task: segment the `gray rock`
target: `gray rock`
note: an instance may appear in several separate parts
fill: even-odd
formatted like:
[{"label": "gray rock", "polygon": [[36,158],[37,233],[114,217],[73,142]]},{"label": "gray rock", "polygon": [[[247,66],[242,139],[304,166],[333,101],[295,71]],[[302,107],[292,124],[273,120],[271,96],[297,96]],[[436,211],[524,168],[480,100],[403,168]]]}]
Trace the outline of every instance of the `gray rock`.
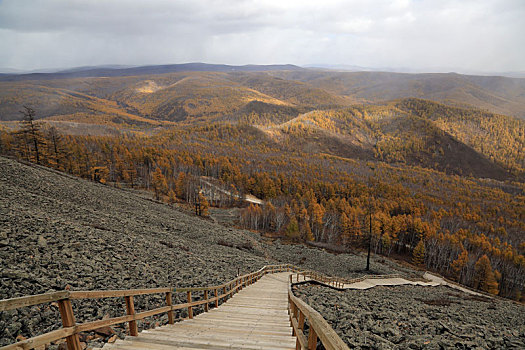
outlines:
[{"label": "gray rock", "polygon": [[[452,298],[448,287],[421,287],[413,286],[377,287],[367,290],[357,290],[342,292],[310,285],[303,285],[293,288],[296,294],[305,300],[309,300],[311,306],[318,310],[339,334],[345,334],[344,338],[347,344],[365,344],[360,338],[364,333],[374,343],[373,347],[378,347],[382,344],[389,344],[390,348],[439,349],[458,348],[462,349],[495,348],[525,348],[525,337],[521,338],[516,337],[503,339],[490,335],[519,334],[525,329],[525,320],[522,316],[525,311],[524,306],[503,300],[494,300],[498,307],[494,309],[488,309],[486,303],[475,300],[458,293]],[[439,300],[450,297],[452,302],[448,307],[428,305],[418,301],[423,294],[425,300]],[[343,325],[333,318],[336,313],[339,319],[350,320]],[[485,323],[490,324],[490,328],[486,326],[478,326]],[[337,311],[332,305],[339,304]],[[513,327],[512,331],[508,329],[510,323]],[[389,342],[380,341],[380,337]]]},{"label": "gray rock", "polygon": [[43,248],[47,247],[47,240],[42,236],[38,236],[37,244],[38,246]]},{"label": "gray rock", "polygon": [[8,332],[14,336],[18,335],[22,327],[22,323],[17,321],[16,321],[9,324],[6,329]]}]

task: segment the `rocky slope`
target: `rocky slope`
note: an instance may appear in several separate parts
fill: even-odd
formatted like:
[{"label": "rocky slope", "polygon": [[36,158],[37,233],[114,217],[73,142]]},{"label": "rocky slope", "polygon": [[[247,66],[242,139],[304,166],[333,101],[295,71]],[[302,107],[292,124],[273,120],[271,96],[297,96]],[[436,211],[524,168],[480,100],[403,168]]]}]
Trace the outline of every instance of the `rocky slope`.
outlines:
[{"label": "rocky slope", "polygon": [[[318,249],[263,240],[254,233],[221,226],[207,220],[184,214],[170,206],[150,200],[139,193],[114,188],[72,177],[43,167],[24,165],[9,159],[0,157],[0,299],[66,289],[76,290],[114,289],[212,285],[224,282],[234,277],[239,269],[241,273],[255,270],[269,263],[290,263],[316,269],[329,274],[352,277],[362,275],[364,256],[346,254],[334,255]],[[60,327],[60,318],[56,306],[52,304],[43,305],[0,313],[0,346],[14,342],[17,336],[34,336]],[[73,306],[78,322],[100,319],[105,316],[120,316],[125,312],[123,300],[116,298],[100,300],[75,302]],[[380,260],[373,263],[374,273],[415,273],[388,261]],[[136,297],[136,310],[151,309],[164,303],[160,297]],[[148,327],[166,321],[165,316],[158,319],[150,319],[140,323],[139,327]],[[182,301],[184,295],[175,295],[175,302]],[[118,334],[123,334],[124,328],[114,327]],[[183,317],[186,311],[182,311],[176,317]]]},{"label": "rocky slope", "polygon": [[432,287],[405,286],[387,287],[377,287],[367,290],[349,290],[341,292],[317,285],[307,284],[295,287],[295,293],[321,313],[347,344],[350,348],[365,349],[519,349],[525,348],[525,307],[508,301],[470,295],[444,286]]},{"label": "rocky slope", "polygon": [[[334,275],[354,277],[363,275],[364,256],[345,254],[334,255],[319,249],[264,240],[254,233],[221,226],[207,220],[185,214],[167,205],[150,200],[141,193],[118,189],[86,181],[37,166],[28,166],[0,156],[0,299],[65,289],[82,290],[212,285],[231,279],[237,274],[255,270],[269,263],[290,263]],[[525,346],[525,325],[522,306],[503,301],[480,300],[445,287],[428,288],[402,286],[393,288],[381,287],[365,291],[338,292],[319,287],[300,287],[297,292],[324,316],[351,347],[387,349],[394,348],[476,348],[517,348]],[[60,319],[56,304],[42,305],[0,313],[0,346],[14,342],[17,336],[34,336],[60,327]],[[73,306],[78,322],[100,319],[105,316],[118,316],[125,312],[123,300],[115,299],[75,302]],[[412,276],[417,273],[385,259],[373,259],[373,273],[381,274],[396,273]],[[145,310],[164,304],[160,297],[136,297],[136,310]],[[138,323],[141,329],[167,322],[165,316]],[[87,344],[92,347],[111,337],[110,333]],[[125,328],[113,327],[117,335],[123,336]],[[182,302],[186,295],[175,295],[175,302]],[[186,316],[183,309],[176,317]]]}]

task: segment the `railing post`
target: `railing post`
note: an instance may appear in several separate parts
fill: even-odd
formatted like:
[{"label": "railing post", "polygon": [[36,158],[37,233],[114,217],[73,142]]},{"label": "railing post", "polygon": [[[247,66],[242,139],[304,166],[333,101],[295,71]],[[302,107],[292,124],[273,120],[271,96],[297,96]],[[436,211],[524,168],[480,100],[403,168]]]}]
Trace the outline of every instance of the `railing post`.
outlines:
[{"label": "railing post", "polygon": [[[58,300],[60,315],[61,313],[62,324],[64,328],[71,327],[75,326],[75,320],[71,302],[69,299]],[[78,334],[74,334],[66,338],[68,350],[80,350],[81,348],[79,339]]]},{"label": "railing post", "polygon": [[224,303],[227,299],[228,301],[228,296],[226,294],[226,286],[224,286],[223,289],[223,294],[225,295],[224,298]]},{"label": "railing post", "polygon": [[[133,296],[125,296],[126,308],[127,315],[135,315],[135,311],[134,304]],[[136,320],[132,320],[128,322],[129,326],[129,331],[131,336],[138,336],[138,329],[137,325]]]},{"label": "railing post", "polygon": [[[166,302],[167,306],[172,306],[172,292],[167,292],[166,295]],[[174,324],[174,317],[173,310],[169,310],[171,311],[168,311],[168,323],[170,324]]]},{"label": "railing post", "polygon": [[[188,316],[191,320],[193,317],[193,311],[192,306],[188,306]],[[190,303],[192,302],[192,295],[191,291],[187,291],[187,302]]]},{"label": "railing post", "polygon": [[[302,331],[304,331],[304,327],[305,317],[304,312],[303,314],[299,308],[298,311],[298,329]],[[301,350],[302,348],[298,338],[296,342],[296,350]]]},{"label": "railing post", "polygon": [[204,297],[207,302],[204,304],[204,308],[205,312],[208,312],[209,311],[208,296],[208,290],[205,290],[204,293]]},{"label": "railing post", "polygon": [[310,327],[309,329],[308,346],[307,345],[308,350],[316,350],[317,346],[317,335],[313,327]]},{"label": "railing post", "polygon": [[219,305],[218,293],[218,289],[216,288],[214,289],[215,299],[215,307],[218,307]]},{"label": "railing post", "polygon": [[294,328],[293,329],[293,324],[292,320],[295,318],[296,319],[298,318],[296,317],[298,309],[296,305],[290,300],[291,307],[290,316],[290,321],[292,328],[292,335],[295,336],[296,334],[296,332]]},{"label": "railing post", "polygon": [[301,330],[305,329],[304,328],[305,317],[304,312],[303,314],[299,308],[298,311],[298,328]]}]

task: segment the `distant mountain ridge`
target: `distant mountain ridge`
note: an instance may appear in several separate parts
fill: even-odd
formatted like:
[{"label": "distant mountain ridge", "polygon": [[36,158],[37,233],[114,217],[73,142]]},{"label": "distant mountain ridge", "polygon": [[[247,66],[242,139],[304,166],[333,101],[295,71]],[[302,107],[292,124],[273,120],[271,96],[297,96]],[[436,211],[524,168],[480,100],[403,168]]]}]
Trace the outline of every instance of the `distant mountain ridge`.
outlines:
[{"label": "distant mountain ridge", "polygon": [[15,81],[36,80],[59,79],[77,78],[98,77],[113,77],[143,75],[160,74],[179,72],[191,72],[195,71],[208,72],[261,72],[279,70],[304,70],[301,67],[289,64],[279,65],[241,65],[209,64],[196,62],[196,63],[173,64],[161,65],[153,65],[121,68],[117,66],[113,67],[109,66],[97,67],[78,67],[52,73],[7,74],[0,76],[0,81]]}]

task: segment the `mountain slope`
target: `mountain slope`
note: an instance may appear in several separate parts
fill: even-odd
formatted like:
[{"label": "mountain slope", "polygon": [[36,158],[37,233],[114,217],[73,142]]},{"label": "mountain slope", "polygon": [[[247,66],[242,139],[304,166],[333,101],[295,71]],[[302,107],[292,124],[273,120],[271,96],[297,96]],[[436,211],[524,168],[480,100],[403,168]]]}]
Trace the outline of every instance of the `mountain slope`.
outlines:
[{"label": "mountain slope", "polygon": [[[104,109],[109,105],[129,114],[154,120],[183,121],[187,119],[192,122],[196,117],[204,120],[224,117],[235,113],[254,100],[277,106],[294,106],[300,109],[344,105],[348,104],[345,99],[297,81],[286,81],[266,74],[254,73],[181,72],[172,74],[106,78],[86,78],[16,82],[0,82],[0,120],[20,120],[18,111],[24,103],[31,106],[37,111],[37,117],[68,115],[73,111],[87,113],[98,106],[84,106],[84,101],[78,99],[90,99],[92,103],[100,103],[99,109]],[[74,115],[69,121],[76,121]],[[71,96],[64,95],[64,91],[68,92]]]},{"label": "mountain slope", "polygon": [[1,83],[0,88],[0,99],[2,103],[0,109],[0,120],[20,120],[22,115],[19,111],[23,110],[22,106],[27,105],[37,110],[37,118],[50,118],[50,120],[67,121],[72,121],[84,123],[103,124],[111,123],[116,124],[155,126],[162,125],[158,121],[147,119],[135,114],[117,102],[94,96],[85,93],[57,87],[50,87],[39,85],[30,86],[19,83]]},{"label": "mountain slope", "polygon": [[[317,110],[306,113],[279,125],[261,128],[270,136],[292,149],[299,149],[312,153],[326,153],[341,157],[383,161],[431,168],[453,174],[500,179],[513,178],[508,169],[513,169],[513,175],[522,176],[525,168],[521,151],[525,145],[525,123],[513,118],[498,116],[474,110],[454,108],[424,100],[403,100],[383,106],[360,106],[336,110]],[[464,125],[476,123],[492,130],[492,134],[486,132],[478,137],[477,128],[466,129]],[[498,147],[498,142],[503,142],[509,146],[504,149]],[[431,118],[425,108],[436,111]],[[498,123],[499,118],[504,118],[505,123]],[[447,116],[449,119],[440,119],[439,116]],[[481,147],[481,139],[486,141]]]},{"label": "mountain slope", "polygon": [[440,129],[448,133],[486,157],[515,174],[524,173],[525,169],[525,121],[507,116],[490,113],[474,109],[465,109],[452,107],[426,100],[406,99],[395,103],[396,107],[414,115],[427,119]]},{"label": "mountain slope", "polygon": [[462,75],[454,73],[412,74],[381,72],[345,72],[308,71],[304,72],[272,72],[271,74],[287,79],[291,79],[305,82],[313,86],[347,98],[355,102],[366,102],[373,103],[409,97],[423,98],[462,107],[472,107],[486,109],[494,113],[510,115],[525,119],[525,79],[501,77],[497,76],[491,77]]},{"label": "mountain slope", "polygon": [[[345,254],[335,256],[320,250],[300,246],[265,243],[259,236],[246,231],[222,227],[209,221],[185,214],[167,205],[153,201],[138,192],[131,192],[97,184],[38,166],[27,166],[0,156],[0,281],[0,299],[64,289],[68,285],[73,290],[147,288],[173,286],[213,285],[224,282],[237,274],[255,270],[268,263],[283,262],[297,264],[334,274],[356,276],[349,271],[350,265],[358,268],[364,264],[364,257]],[[28,308],[0,313],[0,346],[14,342],[18,334],[28,337],[40,334],[60,325],[60,318],[52,305],[39,308]],[[75,315],[78,323],[100,319],[106,314],[122,316],[121,300],[105,299],[101,301],[85,301],[75,305]],[[160,298],[139,298],[135,301],[137,309],[153,307],[163,303]],[[383,273],[404,272],[390,267],[390,262],[381,263],[377,262],[374,269]],[[185,295],[174,293],[174,303],[183,302]],[[145,320],[140,326],[149,327],[151,320]],[[178,311],[175,318],[184,316],[185,311]],[[219,241],[227,242],[231,247],[218,244]],[[165,317],[154,321],[166,323]],[[119,333],[124,334],[124,328],[116,328]]]}]

